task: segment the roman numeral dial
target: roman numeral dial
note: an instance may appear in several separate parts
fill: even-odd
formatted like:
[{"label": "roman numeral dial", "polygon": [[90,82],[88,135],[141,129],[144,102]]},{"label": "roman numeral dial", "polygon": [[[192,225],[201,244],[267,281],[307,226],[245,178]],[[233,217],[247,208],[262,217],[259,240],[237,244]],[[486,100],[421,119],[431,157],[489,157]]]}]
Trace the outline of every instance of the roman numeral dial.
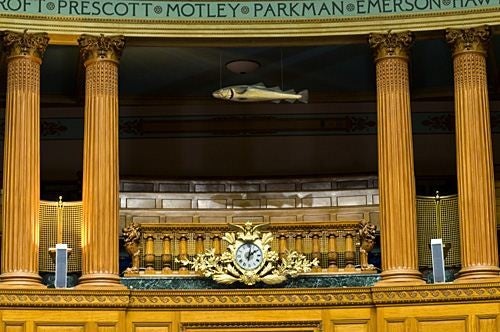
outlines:
[{"label": "roman numeral dial", "polygon": [[260,247],[253,243],[243,243],[237,248],[235,256],[235,263],[241,268],[245,270],[253,270],[259,267],[263,261],[263,253]]}]

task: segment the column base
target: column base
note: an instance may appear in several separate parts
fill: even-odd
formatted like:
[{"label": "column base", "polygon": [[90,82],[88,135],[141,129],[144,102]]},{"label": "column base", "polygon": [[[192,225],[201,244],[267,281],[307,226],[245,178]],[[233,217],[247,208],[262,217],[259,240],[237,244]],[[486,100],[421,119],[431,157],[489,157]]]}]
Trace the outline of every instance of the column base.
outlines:
[{"label": "column base", "polygon": [[4,273],[0,275],[0,289],[41,289],[48,288],[41,282],[42,278],[37,274],[33,273],[19,272],[7,272],[9,273]]},{"label": "column base", "polygon": [[422,274],[417,270],[408,270],[393,270],[383,271],[381,274],[381,279],[373,286],[378,287],[401,286],[408,286],[421,285],[426,284],[425,280],[422,278]]},{"label": "column base", "polygon": [[101,289],[110,289],[108,288],[117,289],[126,289],[125,285],[121,284],[120,279],[117,275],[113,274],[84,274],[79,278],[78,285],[75,286],[75,289],[94,289],[98,288]]},{"label": "column base", "polygon": [[457,278],[454,281],[454,283],[463,283],[486,282],[500,282],[500,268],[496,266],[473,266],[471,267],[462,268],[457,274]]}]

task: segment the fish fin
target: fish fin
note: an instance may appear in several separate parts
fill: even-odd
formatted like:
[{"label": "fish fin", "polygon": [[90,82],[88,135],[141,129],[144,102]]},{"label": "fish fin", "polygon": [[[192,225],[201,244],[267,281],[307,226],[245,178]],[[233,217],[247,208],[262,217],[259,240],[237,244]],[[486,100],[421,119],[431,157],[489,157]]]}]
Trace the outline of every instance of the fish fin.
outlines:
[{"label": "fish fin", "polygon": [[248,89],[248,87],[244,86],[238,86],[233,88],[236,93],[241,94],[245,93]]},{"label": "fish fin", "polygon": [[298,101],[304,103],[308,103],[309,95],[309,93],[307,89],[305,90],[303,90],[298,93],[301,97]]},{"label": "fish fin", "polygon": [[296,91],[292,89],[289,90],[283,92],[289,94],[296,94]]},{"label": "fish fin", "polygon": [[267,87],[263,84],[265,83],[260,82],[255,84],[252,86],[261,88],[265,88]]},{"label": "fish fin", "polygon": [[279,86],[274,86],[276,87],[267,88],[272,91],[280,92],[282,91]]},{"label": "fish fin", "polygon": [[278,104],[279,102],[280,104],[280,100],[278,99],[274,100],[273,100],[270,102]]},{"label": "fish fin", "polygon": [[285,99],[286,102],[291,103],[293,103],[297,100],[293,99]]}]

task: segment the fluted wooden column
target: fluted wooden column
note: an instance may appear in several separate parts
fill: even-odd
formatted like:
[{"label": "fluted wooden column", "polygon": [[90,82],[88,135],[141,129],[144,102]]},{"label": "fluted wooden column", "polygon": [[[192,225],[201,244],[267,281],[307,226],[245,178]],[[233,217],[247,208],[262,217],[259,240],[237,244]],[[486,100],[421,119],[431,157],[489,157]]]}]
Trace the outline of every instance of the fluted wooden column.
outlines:
[{"label": "fluted wooden column", "polygon": [[82,256],[82,275],[79,281],[78,288],[111,287],[125,287],[120,284],[118,263],[119,255],[118,247],[119,207],[119,181],[118,172],[119,168],[118,149],[118,65],[120,56],[124,46],[124,39],[121,35],[111,37],[83,35],[78,40],[86,71],[86,80],[83,181],[82,195],[83,203]]},{"label": "fluted wooden column", "polygon": [[49,40],[46,33],[30,34],[26,32],[20,33],[6,31],[3,36],[3,44],[6,51],[8,64],[4,153],[3,197],[3,233],[0,284],[0,288],[39,288],[44,287],[38,274],[39,220],[40,183],[40,64]]},{"label": "fluted wooden column", "polygon": [[486,72],[486,54],[487,44],[490,37],[490,30],[486,26],[481,28],[457,30],[451,29],[446,31],[446,38],[453,48],[454,79],[456,126],[457,169],[460,224],[462,268],[458,275],[457,282],[500,280],[499,276],[496,229],[495,194],[492,152]]},{"label": "fluted wooden column", "polygon": [[376,284],[382,286],[396,284],[414,285],[424,283],[418,268],[416,225],[416,199],[414,173],[408,66],[408,50],[413,41],[413,36],[409,31],[400,33],[376,34],[370,35],[369,40],[370,45],[375,51],[377,95],[379,187],[380,197],[380,224],[382,259],[381,281]]}]

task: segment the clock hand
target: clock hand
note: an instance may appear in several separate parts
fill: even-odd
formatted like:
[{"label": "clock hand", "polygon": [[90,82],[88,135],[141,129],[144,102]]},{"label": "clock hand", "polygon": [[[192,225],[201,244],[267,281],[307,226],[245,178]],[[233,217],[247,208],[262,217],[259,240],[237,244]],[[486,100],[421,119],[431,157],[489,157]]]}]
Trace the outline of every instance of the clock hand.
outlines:
[{"label": "clock hand", "polygon": [[246,257],[248,261],[249,261],[252,254],[251,248],[252,248],[250,244],[248,244],[247,247],[248,247],[248,251]]}]

